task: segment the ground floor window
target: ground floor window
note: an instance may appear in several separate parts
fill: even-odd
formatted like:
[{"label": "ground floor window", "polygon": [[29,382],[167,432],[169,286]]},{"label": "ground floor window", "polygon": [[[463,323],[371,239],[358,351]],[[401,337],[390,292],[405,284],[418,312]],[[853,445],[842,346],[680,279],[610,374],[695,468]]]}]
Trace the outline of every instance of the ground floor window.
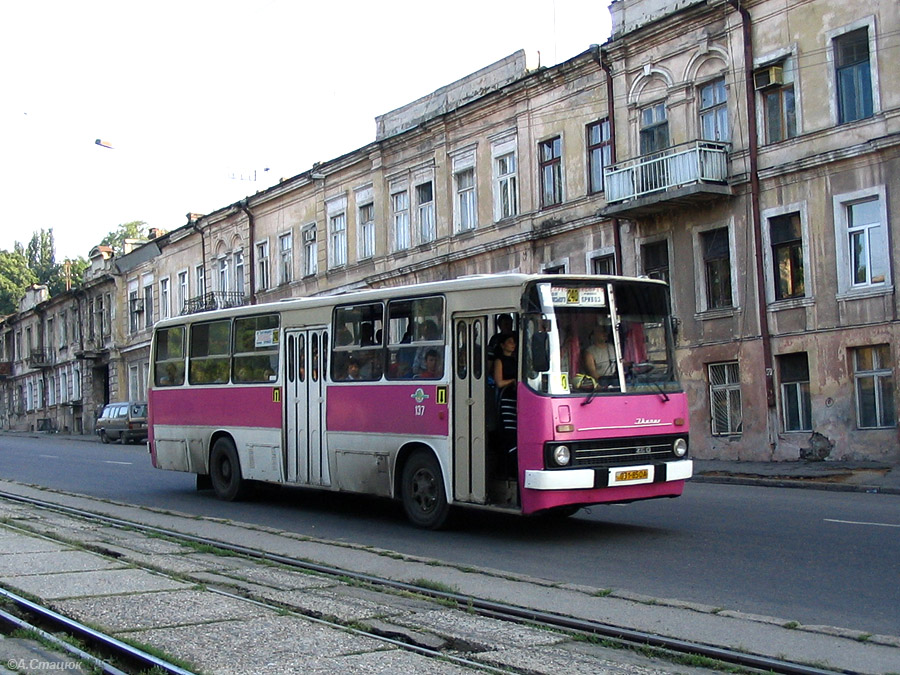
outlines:
[{"label": "ground floor window", "polygon": [[889,345],[876,345],[852,349],[857,417],[857,424],[860,429],[892,427],[896,425],[893,395],[893,372]]},{"label": "ground floor window", "polygon": [[709,364],[709,377],[711,412],[711,426],[712,434],[718,436],[739,435],[742,431],[742,410],[739,366],[737,362]]},{"label": "ground floor window", "polygon": [[809,371],[807,353],[796,353],[777,357],[778,368],[781,385],[783,427],[785,431],[812,431],[811,414],[811,402],[809,388]]}]

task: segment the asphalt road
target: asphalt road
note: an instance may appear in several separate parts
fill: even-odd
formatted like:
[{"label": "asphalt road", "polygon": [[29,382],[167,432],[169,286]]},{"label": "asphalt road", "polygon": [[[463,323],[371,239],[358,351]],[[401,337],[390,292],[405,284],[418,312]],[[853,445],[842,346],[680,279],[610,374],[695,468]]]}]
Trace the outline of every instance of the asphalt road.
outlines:
[{"label": "asphalt road", "polygon": [[193,475],[153,470],[144,446],[105,445],[53,436],[37,438],[0,434],[0,478],[136,504],[260,524],[312,536],[366,545],[467,565],[476,565],[563,582],[627,590],[652,596],[684,600],[811,624],[833,625],[877,633],[900,635],[900,496],[782,488],[689,484],[682,498],[593,508],[566,520],[523,518],[466,511],[458,514],[451,529],[440,532],[419,531],[406,523],[400,506],[392,501],[298,489],[264,489],[252,501],[231,504],[218,501],[210,491],[195,492]]}]

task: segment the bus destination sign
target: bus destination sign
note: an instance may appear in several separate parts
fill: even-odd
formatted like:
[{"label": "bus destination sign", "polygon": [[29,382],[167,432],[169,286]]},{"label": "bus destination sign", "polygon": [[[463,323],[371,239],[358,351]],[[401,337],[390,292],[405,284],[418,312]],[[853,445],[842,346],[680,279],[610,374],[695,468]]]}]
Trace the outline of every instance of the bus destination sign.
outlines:
[{"label": "bus destination sign", "polygon": [[554,306],[585,307],[589,306],[600,307],[606,307],[606,295],[605,288],[601,287],[577,287],[573,288],[551,287],[551,293],[552,301]]}]

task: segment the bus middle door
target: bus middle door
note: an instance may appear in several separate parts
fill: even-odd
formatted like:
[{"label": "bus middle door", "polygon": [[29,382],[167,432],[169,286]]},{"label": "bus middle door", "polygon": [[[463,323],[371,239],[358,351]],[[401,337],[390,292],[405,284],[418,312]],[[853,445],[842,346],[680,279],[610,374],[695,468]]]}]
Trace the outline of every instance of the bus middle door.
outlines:
[{"label": "bus middle door", "polygon": [[317,485],[330,485],[330,477],[325,440],[325,377],[327,346],[327,331],[319,329],[286,331],[287,364],[285,406],[286,436],[285,476],[288,482]]},{"label": "bus middle door", "polygon": [[454,314],[453,342],[454,364],[453,387],[453,430],[454,498],[459,501],[484,504],[487,500],[486,435],[486,366],[485,341],[487,317],[482,315],[474,316]]}]

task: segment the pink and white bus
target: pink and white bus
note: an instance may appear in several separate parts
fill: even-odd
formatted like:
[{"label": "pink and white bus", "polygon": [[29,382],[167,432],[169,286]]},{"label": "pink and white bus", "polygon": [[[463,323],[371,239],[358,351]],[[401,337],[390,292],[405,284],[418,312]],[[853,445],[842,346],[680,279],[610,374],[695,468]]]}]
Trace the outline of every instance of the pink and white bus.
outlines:
[{"label": "pink and white bus", "polygon": [[250,480],[400,498],[410,520],[420,527],[439,528],[454,504],[526,514],[545,513],[570,514],[587,505],[679,496],[693,469],[688,454],[688,402],[675,374],[668,286],[660,281],[609,276],[507,275],[477,277],[234,308],[167,319],[156,324],[152,341],[149,404],[149,446],[155,468],[197,473],[199,487],[212,487],[223,500],[238,499]]}]

